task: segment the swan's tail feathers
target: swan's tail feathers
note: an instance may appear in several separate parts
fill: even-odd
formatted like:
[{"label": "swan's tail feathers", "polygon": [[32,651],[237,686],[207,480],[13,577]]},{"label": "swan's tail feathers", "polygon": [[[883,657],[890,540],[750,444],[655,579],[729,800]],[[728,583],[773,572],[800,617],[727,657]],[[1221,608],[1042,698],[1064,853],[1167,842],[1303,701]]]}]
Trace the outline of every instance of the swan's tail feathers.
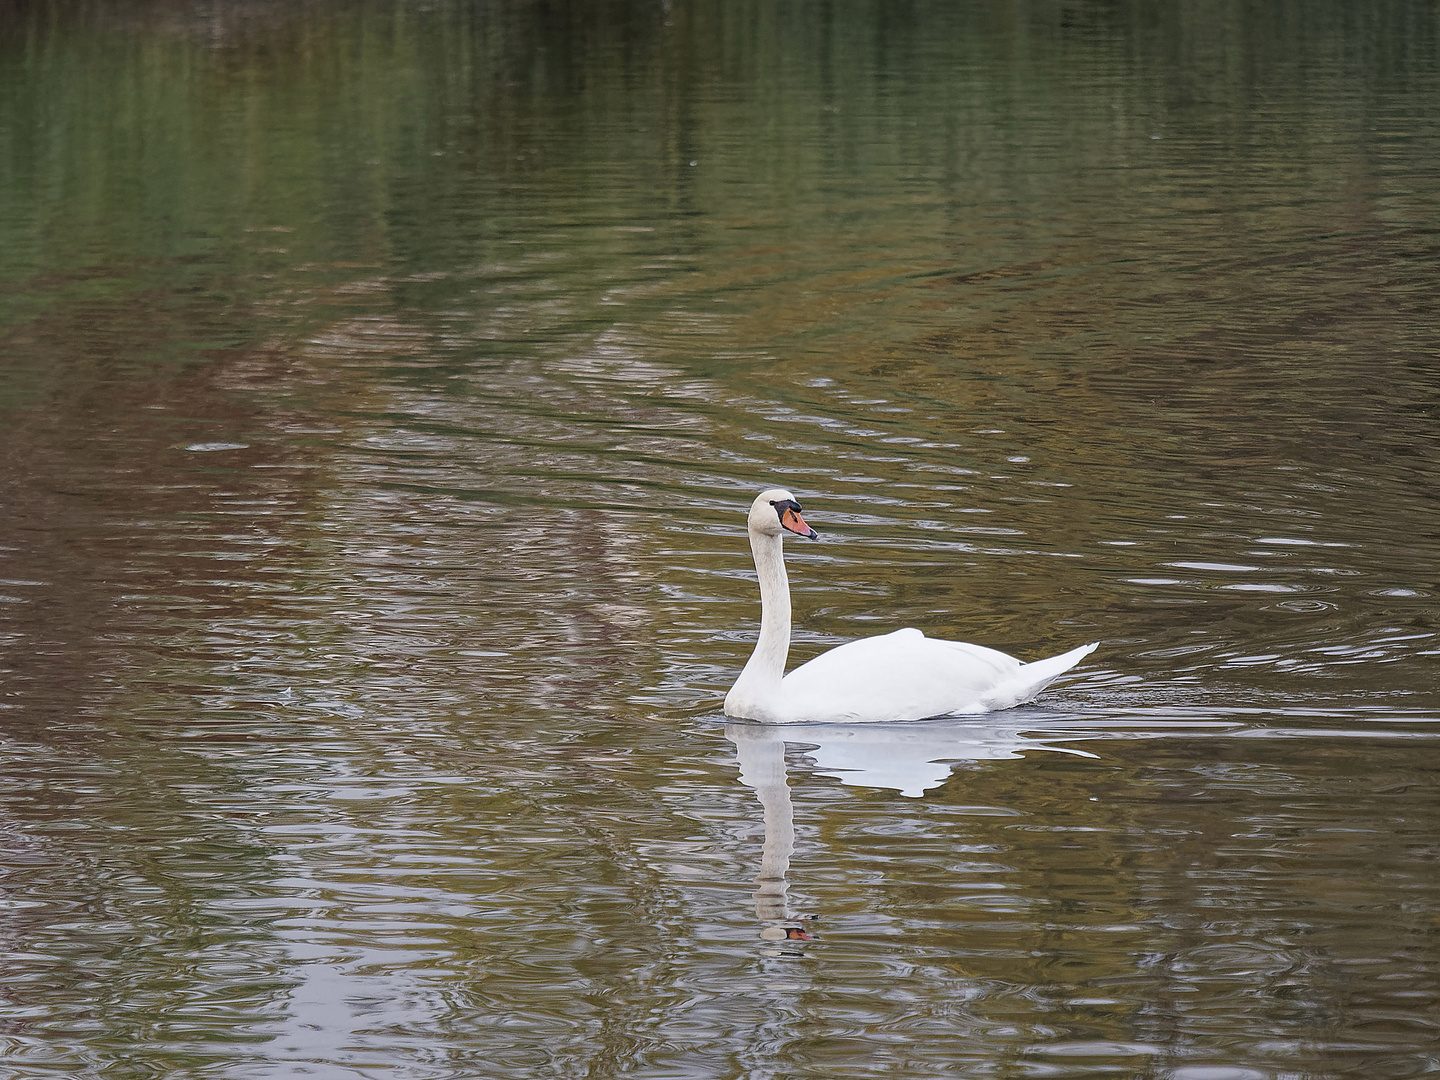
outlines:
[{"label": "swan's tail feathers", "polygon": [[1036,696],[1054,680],[1075,666],[1098,647],[1099,642],[1095,642],[1071,650],[1062,654],[1022,665],[1017,677],[1021,687],[1017,703],[1028,701]]}]

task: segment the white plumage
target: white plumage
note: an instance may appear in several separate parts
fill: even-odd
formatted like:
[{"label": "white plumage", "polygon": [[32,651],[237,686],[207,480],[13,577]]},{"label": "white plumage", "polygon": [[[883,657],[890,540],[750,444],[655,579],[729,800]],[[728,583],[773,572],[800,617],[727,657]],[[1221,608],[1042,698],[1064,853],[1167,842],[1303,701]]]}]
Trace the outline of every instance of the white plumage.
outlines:
[{"label": "white plumage", "polygon": [[762,607],[761,631],[753,653],[725,700],[726,715],[773,723],[912,720],[1004,709],[1029,701],[1098,646],[1094,643],[1028,665],[1002,652],[978,645],[927,638],[919,630],[908,628],[839,645],[784,675],[790,635],[791,608],[782,542],[786,532],[813,538],[815,534],[801,517],[801,508],[789,491],[774,488],[761,493],[752,505],[747,526],[760,584]]}]

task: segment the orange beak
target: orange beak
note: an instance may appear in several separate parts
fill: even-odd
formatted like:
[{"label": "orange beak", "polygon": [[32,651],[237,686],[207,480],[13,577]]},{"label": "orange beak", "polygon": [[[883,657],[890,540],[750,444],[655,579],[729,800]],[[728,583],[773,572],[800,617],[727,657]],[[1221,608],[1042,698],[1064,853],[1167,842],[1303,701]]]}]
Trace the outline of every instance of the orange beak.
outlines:
[{"label": "orange beak", "polygon": [[800,513],[792,509],[786,509],[781,517],[781,525],[789,531],[810,539],[818,539],[818,535],[804,520]]}]

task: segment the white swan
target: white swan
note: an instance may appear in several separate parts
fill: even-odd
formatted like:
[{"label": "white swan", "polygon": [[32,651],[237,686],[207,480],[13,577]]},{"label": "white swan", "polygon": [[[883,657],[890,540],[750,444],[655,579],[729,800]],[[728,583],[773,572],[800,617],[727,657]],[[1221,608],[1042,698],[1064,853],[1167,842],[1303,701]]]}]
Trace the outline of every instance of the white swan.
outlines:
[{"label": "white swan", "polygon": [[1060,655],[1026,664],[1002,652],[972,644],[931,639],[912,628],[849,642],[826,652],[784,675],[791,629],[791,605],[783,552],[783,537],[787,532],[814,539],[818,535],[805,522],[794,496],[781,488],[763,491],[749,508],[748,531],[760,585],[762,608],[760,632],[754,651],[726,697],[723,711],[729,716],[773,723],[911,720],[1004,709],[1029,701],[1098,646],[1093,642]]}]

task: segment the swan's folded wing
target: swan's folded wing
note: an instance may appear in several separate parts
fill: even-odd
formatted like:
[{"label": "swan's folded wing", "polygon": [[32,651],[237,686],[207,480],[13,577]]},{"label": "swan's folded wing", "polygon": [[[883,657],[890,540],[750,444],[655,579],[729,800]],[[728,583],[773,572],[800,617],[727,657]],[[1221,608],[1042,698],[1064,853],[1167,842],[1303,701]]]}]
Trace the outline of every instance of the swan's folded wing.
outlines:
[{"label": "swan's folded wing", "polygon": [[926,638],[919,630],[908,628],[890,634],[857,640],[834,648],[795,669],[782,681],[781,698],[787,718],[823,721],[874,721],[925,718],[994,708],[990,701],[997,689],[1012,684],[1025,666],[1005,653],[972,644]]}]

